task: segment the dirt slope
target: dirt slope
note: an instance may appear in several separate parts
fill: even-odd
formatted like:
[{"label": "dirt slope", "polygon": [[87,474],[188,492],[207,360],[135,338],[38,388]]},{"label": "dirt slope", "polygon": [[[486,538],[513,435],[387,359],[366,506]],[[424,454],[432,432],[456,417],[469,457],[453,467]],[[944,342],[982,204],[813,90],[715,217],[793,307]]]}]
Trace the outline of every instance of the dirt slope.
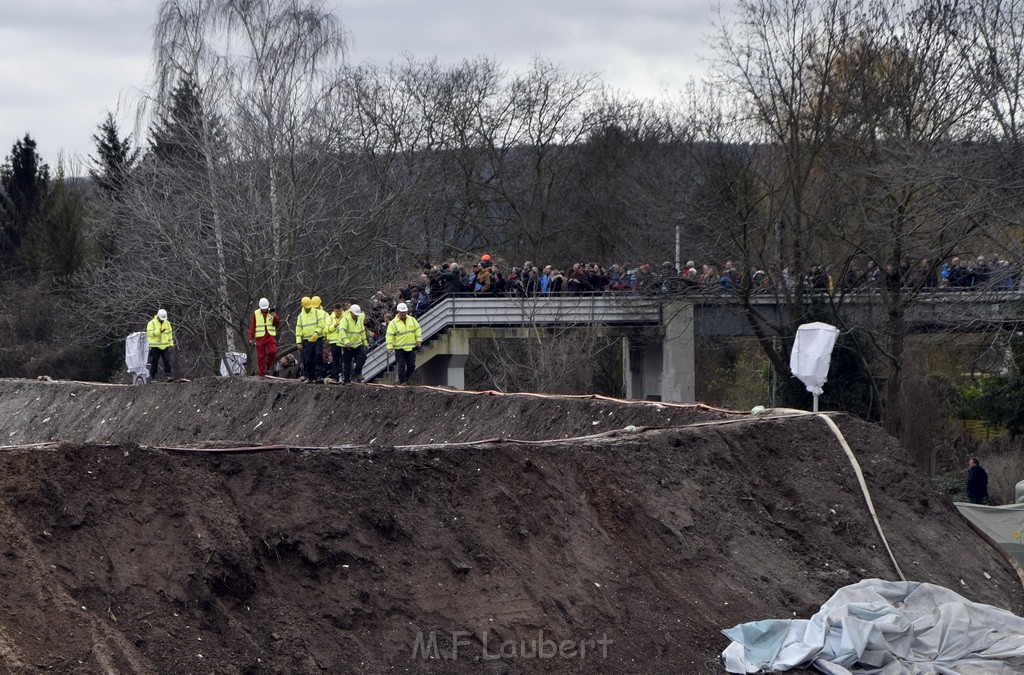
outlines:
[{"label": "dirt slope", "polygon": [[[66,443],[4,450],[0,475],[0,662],[7,671],[224,673],[329,672],[720,672],[721,628],[757,618],[810,615],[839,586],[867,577],[894,577],[841,448],[819,418],[762,421],[741,416],[734,424],[675,428],[585,440],[396,449],[395,444],[497,437],[544,439],[634,425],[671,425],[730,419],[721,413],[582,400],[494,397],[370,386],[345,389],[237,380],[132,388],[59,383],[0,382],[0,431],[11,445],[58,439]],[[842,416],[837,421],[860,459],[887,536],[907,577],[952,587],[968,597],[1022,613],[1024,593],[1000,559],[976,540],[941,493],[901,458],[901,450],[876,428]],[[364,445],[370,447],[226,454],[170,452],[136,445],[212,445],[218,442]],[[533,644],[542,630],[544,656],[538,659]]]}]

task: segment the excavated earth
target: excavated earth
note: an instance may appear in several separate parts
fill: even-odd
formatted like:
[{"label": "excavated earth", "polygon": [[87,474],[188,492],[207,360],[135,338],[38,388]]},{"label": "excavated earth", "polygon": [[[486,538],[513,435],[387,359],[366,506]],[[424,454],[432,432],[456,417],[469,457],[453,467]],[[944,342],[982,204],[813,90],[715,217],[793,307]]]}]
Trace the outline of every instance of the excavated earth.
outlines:
[{"label": "excavated earth", "polygon": [[[462,672],[719,673],[724,627],[761,618],[808,617],[838,588],[867,577],[896,578],[844,451],[822,418],[764,418],[700,408],[582,398],[493,395],[371,385],[341,387],[244,378],[134,387],[64,382],[0,381],[0,482],[0,663],[4,672],[229,673]],[[898,444],[874,426],[837,414],[836,422],[859,459],[886,537],[907,578],[949,586],[968,598],[1023,613],[1024,593],[1013,571],[960,520],[948,497],[907,460]]]}]

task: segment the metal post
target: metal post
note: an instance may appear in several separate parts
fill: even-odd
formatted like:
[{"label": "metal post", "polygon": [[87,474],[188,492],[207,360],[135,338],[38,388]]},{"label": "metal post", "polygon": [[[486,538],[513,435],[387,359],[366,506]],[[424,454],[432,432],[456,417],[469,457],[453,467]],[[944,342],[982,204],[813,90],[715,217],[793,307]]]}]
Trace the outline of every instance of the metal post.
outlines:
[{"label": "metal post", "polygon": [[819,400],[818,402],[819,397],[816,393],[814,396],[813,394],[813,412],[819,412]]},{"label": "metal post", "polygon": [[677,272],[681,270],[681,226],[678,222],[675,227],[675,268]]}]

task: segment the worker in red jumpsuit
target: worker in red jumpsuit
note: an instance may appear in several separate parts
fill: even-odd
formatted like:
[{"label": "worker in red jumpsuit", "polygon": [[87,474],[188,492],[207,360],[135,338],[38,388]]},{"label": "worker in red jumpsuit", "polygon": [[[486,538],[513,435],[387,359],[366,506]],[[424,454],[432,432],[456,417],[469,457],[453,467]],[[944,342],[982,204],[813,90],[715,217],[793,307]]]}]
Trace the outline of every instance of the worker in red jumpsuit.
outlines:
[{"label": "worker in red jumpsuit", "polygon": [[268,299],[262,297],[259,301],[259,309],[255,311],[250,321],[249,330],[249,343],[255,345],[258,369],[257,373],[259,377],[265,377],[267,370],[275,361],[277,350],[276,336],[279,325],[279,319],[275,311],[270,309],[270,305]]}]

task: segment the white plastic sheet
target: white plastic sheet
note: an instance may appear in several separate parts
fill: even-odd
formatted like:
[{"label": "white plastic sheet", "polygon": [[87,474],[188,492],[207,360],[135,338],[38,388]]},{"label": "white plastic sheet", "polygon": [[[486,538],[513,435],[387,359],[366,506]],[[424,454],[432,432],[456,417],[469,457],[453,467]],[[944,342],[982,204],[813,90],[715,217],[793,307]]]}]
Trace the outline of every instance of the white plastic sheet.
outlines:
[{"label": "white plastic sheet", "polygon": [[826,383],[832,351],[839,333],[837,328],[825,323],[815,322],[798,326],[790,361],[790,368],[794,375],[804,383],[808,391],[817,396],[823,393],[822,387]]},{"label": "white plastic sheet", "polygon": [[236,376],[245,374],[245,366],[247,362],[247,354],[239,352],[226,352],[222,360],[220,366],[220,376],[225,377]]},{"label": "white plastic sheet", "polygon": [[828,675],[922,675],[1009,675],[1024,672],[1024,619],[1002,609],[970,601],[941,586],[917,582],[891,582],[871,578],[838,590],[810,620],[768,620],[739,625],[722,632],[733,641],[721,655],[728,673],[782,672],[790,669],[812,667]]},{"label": "white plastic sheet", "polygon": [[149,377],[147,361],[148,353],[148,338],[145,331],[130,333],[125,340],[125,363],[127,371],[132,374],[135,383],[144,383]]}]

